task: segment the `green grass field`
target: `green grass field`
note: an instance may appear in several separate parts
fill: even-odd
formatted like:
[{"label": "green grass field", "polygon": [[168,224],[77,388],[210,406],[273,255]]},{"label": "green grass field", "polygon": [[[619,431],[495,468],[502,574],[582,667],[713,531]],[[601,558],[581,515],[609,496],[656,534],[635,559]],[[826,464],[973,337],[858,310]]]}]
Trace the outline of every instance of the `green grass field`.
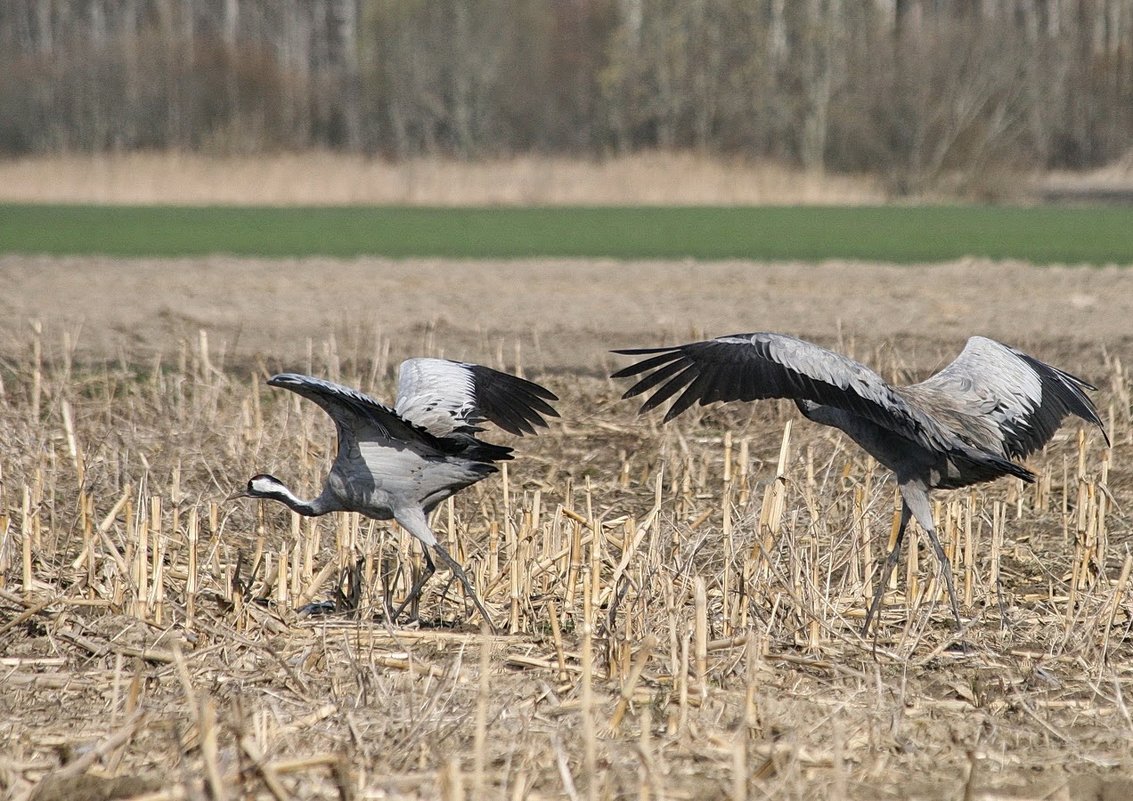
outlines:
[{"label": "green grass field", "polygon": [[1133,264],[1133,208],[883,207],[817,207],[485,208],[331,207],[299,208],[0,205],[0,253],[174,257],[219,253],[256,257],[355,256],[486,258],[554,257],[667,258],[789,260],[853,259],[904,263],[941,261],[968,256],[1021,259],[1037,263]]}]

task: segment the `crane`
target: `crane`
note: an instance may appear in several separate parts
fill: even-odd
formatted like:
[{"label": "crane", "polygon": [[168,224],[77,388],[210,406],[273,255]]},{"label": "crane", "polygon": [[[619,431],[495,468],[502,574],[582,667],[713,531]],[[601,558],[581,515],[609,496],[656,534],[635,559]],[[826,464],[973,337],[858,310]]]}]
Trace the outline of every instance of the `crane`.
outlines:
[{"label": "crane", "polygon": [[436,568],[429,552],[431,548],[461,583],[488,625],[492,622],[461,565],[442,546],[429,526],[428,516],[440,502],[498,471],[495,462],[512,459],[512,448],[489,443],[477,438],[485,419],[513,435],[533,434],[559,413],[548,403],[559,398],[539,384],[486,367],[437,358],[412,358],[400,364],[396,405],[389,407],[356,390],[323,379],[295,373],[280,373],[267,380],[270,386],[287,389],[318,404],[335,423],[339,448],[320,495],[312,500],[299,499],[278,477],[258,473],[228,499],[243,497],[278,500],[300,515],[317,516],[338,511],[352,511],[377,520],[395,520],[422,544],[426,566],[391,617],[391,623],[417,598]]},{"label": "crane", "polygon": [[924,382],[903,386],[891,385],[862,363],[802,339],[778,333],[760,332],[733,335],[677,346],[617,350],[613,353],[648,357],[614,373],[613,378],[642,377],[622,395],[626,399],[654,390],[639,410],[644,413],[675,397],[663,420],[667,423],[694,404],[776,398],[792,399],[801,413],[814,422],[838,428],[895,474],[902,501],[900,523],[894,546],[888,553],[865,620],[863,635],[867,634],[893,568],[910,518],[915,518],[925,532],[940,565],[958,631],[961,624],[950,564],[936,534],[929,497],[931,490],[959,488],[1009,475],[1032,483],[1036,475],[1016,461],[1044,446],[1069,414],[1099,426],[1108,446],[1110,442],[1094,405],[1084,391],[1097,389],[1083,380],[992,339],[972,336],[956,359]]}]

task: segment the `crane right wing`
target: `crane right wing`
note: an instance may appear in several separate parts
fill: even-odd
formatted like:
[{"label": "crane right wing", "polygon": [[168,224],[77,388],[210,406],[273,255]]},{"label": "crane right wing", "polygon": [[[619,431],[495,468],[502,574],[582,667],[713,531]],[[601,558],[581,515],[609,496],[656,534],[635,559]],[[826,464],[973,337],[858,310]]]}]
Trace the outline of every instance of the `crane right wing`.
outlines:
[{"label": "crane right wing", "polygon": [[340,450],[360,441],[377,442],[395,447],[420,444],[436,451],[442,451],[441,443],[430,432],[408,420],[404,419],[395,411],[361,392],[327,380],[296,373],[282,373],[271,377],[267,383],[271,386],[287,389],[316,403],[332,418],[338,431]]},{"label": "crane right wing", "polygon": [[970,338],[957,358],[943,369],[923,382],[902,388],[901,392],[915,401],[932,402],[934,398],[943,397],[955,412],[986,421],[998,450],[1010,458],[1021,458],[1039,449],[1049,442],[1065,417],[1072,414],[1099,427],[1109,445],[1109,439],[1093,402],[1085,392],[1096,388],[1075,376],[1053,367],[1027,354],[988,338],[975,336]]}]

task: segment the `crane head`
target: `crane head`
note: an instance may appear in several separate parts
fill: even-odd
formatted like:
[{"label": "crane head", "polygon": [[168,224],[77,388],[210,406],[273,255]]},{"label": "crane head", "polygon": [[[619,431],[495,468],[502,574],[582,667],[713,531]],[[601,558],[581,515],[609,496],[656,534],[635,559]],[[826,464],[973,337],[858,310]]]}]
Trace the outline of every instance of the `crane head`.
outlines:
[{"label": "crane head", "polygon": [[229,501],[241,498],[276,498],[285,487],[276,477],[266,474],[257,474],[248,481],[246,487],[235,491],[224,500]]}]

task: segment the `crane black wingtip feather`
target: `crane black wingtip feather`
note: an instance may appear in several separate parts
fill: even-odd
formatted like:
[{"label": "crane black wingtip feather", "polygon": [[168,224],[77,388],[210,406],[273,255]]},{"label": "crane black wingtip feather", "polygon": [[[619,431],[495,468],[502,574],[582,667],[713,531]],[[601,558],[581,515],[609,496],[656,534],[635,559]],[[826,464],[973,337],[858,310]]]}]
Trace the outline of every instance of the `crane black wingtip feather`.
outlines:
[{"label": "crane black wingtip feather", "polygon": [[679,346],[662,346],[660,347],[634,348],[620,349],[613,349],[608,352],[623,355],[640,355],[665,352],[679,349]]}]

